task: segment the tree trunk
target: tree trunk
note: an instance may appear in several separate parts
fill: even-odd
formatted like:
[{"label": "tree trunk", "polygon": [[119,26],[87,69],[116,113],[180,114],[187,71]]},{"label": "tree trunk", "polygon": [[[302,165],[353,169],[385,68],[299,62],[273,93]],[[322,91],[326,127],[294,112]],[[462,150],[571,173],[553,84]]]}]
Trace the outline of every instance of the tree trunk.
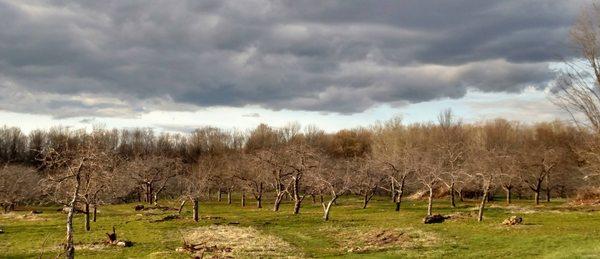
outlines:
[{"label": "tree trunk", "polygon": [[550,174],[546,174],[545,180],[546,186],[545,190],[546,192],[546,202],[548,202],[548,204],[551,200],[551,191],[550,178]]},{"label": "tree trunk", "polygon": [[228,204],[232,204],[232,198],[231,189],[229,189],[228,188],[227,193]]},{"label": "tree trunk", "polygon": [[279,208],[283,198],[284,194],[283,192],[279,193],[278,193],[275,200],[274,204],[273,211],[279,211]]},{"label": "tree trunk", "polygon": [[152,199],[152,204],[155,206],[159,205],[158,204],[158,198],[159,192],[155,192],[154,194],[153,192]]},{"label": "tree trunk", "polygon": [[90,223],[90,207],[88,202],[85,202],[85,212],[84,210],[85,216],[85,229],[86,231],[90,231],[91,230]]},{"label": "tree trunk", "polygon": [[324,201],[323,195],[320,195],[320,202],[323,203]]},{"label": "tree trunk", "polygon": [[363,198],[363,207],[361,208],[366,209],[368,204],[368,203],[370,199],[369,198],[369,194],[367,193],[366,192]]},{"label": "tree trunk", "polygon": [[246,206],[246,197],[245,192],[242,192],[241,201],[241,206],[244,207]]},{"label": "tree trunk", "polygon": [[429,196],[428,200],[427,215],[432,215],[432,210],[433,194],[433,187],[429,187]]},{"label": "tree trunk", "polygon": [[193,218],[195,222],[198,222],[199,220],[199,200],[198,198],[194,198],[193,201]]},{"label": "tree trunk", "polygon": [[93,206],[93,220],[91,221],[96,222],[97,218],[97,206],[95,203]]},{"label": "tree trunk", "polygon": [[396,198],[395,203],[396,203],[396,207],[395,211],[400,211],[402,198],[403,197],[403,193],[405,182],[405,178],[403,178],[399,187],[397,190]]},{"label": "tree trunk", "polygon": [[181,215],[181,214],[186,202],[186,200],[183,200],[180,205],[180,206],[178,210],[178,214]]},{"label": "tree trunk", "polygon": [[147,184],[147,187],[146,202],[150,204],[153,204],[153,193],[152,186],[151,184]]},{"label": "tree trunk", "polygon": [[391,192],[391,196],[392,202],[395,202],[396,201],[396,197],[397,193],[395,187],[395,182],[394,178],[391,178],[391,189],[390,187]]},{"label": "tree trunk", "polygon": [[263,185],[262,181],[259,185],[258,194],[256,198],[257,200],[257,208],[262,208],[262,201],[263,189]]},{"label": "tree trunk", "polygon": [[336,195],[334,195],[331,200],[326,204],[328,205],[322,204],[324,208],[324,213],[323,217],[324,221],[328,221],[329,220],[330,210],[333,203],[334,203],[338,196]]},{"label": "tree trunk", "polygon": [[534,190],[534,194],[535,204],[538,205],[539,205],[540,192],[539,188],[538,190]]},{"label": "tree trunk", "polygon": [[299,214],[301,203],[301,199],[295,199],[294,202],[294,209],[293,214]]},{"label": "tree trunk", "polygon": [[67,229],[66,233],[67,237],[66,236],[65,254],[66,258],[70,259],[74,259],[75,255],[75,249],[73,239],[73,219],[75,211],[75,207],[78,195],[79,195],[80,183],[81,179],[79,173],[76,176],[76,183],[74,192],[71,200],[69,204],[69,211],[67,217]]},{"label": "tree trunk", "polygon": [[454,188],[455,184],[453,181],[450,186],[451,201],[451,205],[454,209],[456,207],[455,200],[455,192]]},{"label": "tree trunk", "polygon": [[489,185],[485,187],[482,199],[479,207],[478,216],[478,222],[481,222],[483,219],[483,215],[486,202],[488,198],[489,189]]},{"label": "tree trunk", "polygon": [[293,193],[294,205],[294,209],[293,214],[299,214],[302,199],[299,194],[300,186],[300,180],[298,176],[296,176],[295,178],[294,176],[293,187]]},{"label": "tree trunk", "polygon": [[222,191],[220,187],[218,190],[218,202],[221,202],[222,200]]},{"label": "tree trunk", "polygon": [[311,194],[312,199],[312,203],[315,204],[316,202],[316,196],[313,194]]},{"label": "tree trunk", "polygon": [[506,201],[508,205],[511,204],[512,194],[512,187],[507,187],[505,188],[506,192]]}]

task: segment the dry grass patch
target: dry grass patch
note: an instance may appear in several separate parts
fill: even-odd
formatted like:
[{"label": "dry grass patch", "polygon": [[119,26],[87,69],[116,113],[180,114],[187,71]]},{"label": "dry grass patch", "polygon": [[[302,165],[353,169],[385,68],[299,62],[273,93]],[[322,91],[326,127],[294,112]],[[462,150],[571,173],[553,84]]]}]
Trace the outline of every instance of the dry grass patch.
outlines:
[{"label": "dry grass patch", "polygon": [[7,213],[1,214],[3,218],[10,220],[14,220],[33,221],[46,221],[48,220],[42,217],[37,214],[25,213],[9,212]]},{"label": "dry grass patch", "polygon": [[404,249],[410,249],[434,246],[438,243],[438,239],[435,234],[426,232],[420,230],[409,228],[402,229],[398,228],[379,228],[361,229],[357,228],[353,229],[341,229],[330,227],[323,230],[330,233],[334,238],[343,251],[359,253],[401,248]]},{"label": "dry grass patch", "polygon": [[218,257],[218,258],[231,256],[236,257],[291,257],[295,252],[292,246],[281,239],[271,235],[264,234],[257,230],[251,227],[244,227],[219,225],[220,226],[211,226],[201,227],[190,230],[184,234],[186,245],[178,250],[191,252],[197,255]]}]

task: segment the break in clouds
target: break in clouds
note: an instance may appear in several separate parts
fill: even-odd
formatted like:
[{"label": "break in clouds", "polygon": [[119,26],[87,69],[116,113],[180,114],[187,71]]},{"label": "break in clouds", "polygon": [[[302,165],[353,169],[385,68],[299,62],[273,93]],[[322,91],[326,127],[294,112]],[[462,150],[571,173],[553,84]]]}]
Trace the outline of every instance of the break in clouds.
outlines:
[{"label": "break in clouds", "polygon": [[568,31],[584,2],[559,0],[505,1],[465,0],[461,1],[298,1],[42,1],[0,0],[0,92],[0,109],[65,117],[86,115],[107,116],[129,116],[150,110],[191,110],[203,107],[257,105],[265,108],[348,113],[356,113],[380,104],[400,105],[447,97],[460,98],[470,89],[486,92],[518,92],[528,86],[543,88],[555,77],[548,63],[569,57]]}]

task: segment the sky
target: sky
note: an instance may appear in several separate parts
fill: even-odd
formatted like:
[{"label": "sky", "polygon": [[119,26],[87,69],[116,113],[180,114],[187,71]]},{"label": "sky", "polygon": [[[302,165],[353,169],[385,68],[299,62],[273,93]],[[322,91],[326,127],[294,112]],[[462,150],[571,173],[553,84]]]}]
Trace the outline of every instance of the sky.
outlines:
[{"label": "sky", "polygon": [[549,102],[549,90],[561,69],[561,62],[577,58],[569,41],[569,30],[581,10],[590,4],[588,0],[436,0],[389,0],[375,1],[347,0],[147,1],[70,1],[0,0],[0,116],[0,124],[22,127],[23,131],[60,125],[81,128],[101,125],[110,128],[150,127],[160,131],[189,132],[195,128],[209,125],[230,129],[246,129],[264,123],[279,127],[291,122],[316,125],[327,131],[363,126],[401,115],[407,123],[434,121],[440,111],[450,108],[466,122],[476,122],[501,117],[528,123],[566,118],[565,114]]}]

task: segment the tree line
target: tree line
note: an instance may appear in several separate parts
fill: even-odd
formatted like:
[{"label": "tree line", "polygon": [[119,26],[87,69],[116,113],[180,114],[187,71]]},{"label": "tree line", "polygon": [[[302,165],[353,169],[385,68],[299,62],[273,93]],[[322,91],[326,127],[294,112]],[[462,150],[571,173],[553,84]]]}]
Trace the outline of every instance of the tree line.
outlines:
[{"label": "tree line", "polygon": [[271,199],[272,210],[277,211],[283,199],[290,199],[294,205],[293,214],[299,213],[306,196],[323,204],[323,218],[327,220],[333,204],[343,195],[360,195],[365,209],[374,195],[388,195],[399,212],[403,198],[410,195],[429,199],[428,214],[432,214],[432,199],[447,197],[450,205],[467,198],[481,198],[481,215],[487,199],[501,196],[510,204],[513,197],[530,198],[537,205],[542,198],[549,202],[552,197],[568,197],[580,189],[596,185],[598,138],[592,132],[558,121],[528,125],[501,119],[475,124],[464,124],[448,110],[440,113],[437,123],[403,124],[399,117],[367,127],[328,133],[311,126],[303,128],[293,123],[281,128],[275,128],[262,124],[248,132],[228,131],[212,127],[200,128],[189,134],[155,133],[151,129],[111,130],[97,128],[90,131],[53,128],[47,131],[36,130],[24,135],[18,128],[0,127],[0,158],[4,165],[1,171],[0,200],[5,211],[13,210],[16,205],[34,202],[51,202],[76,207],[81,204],[89,226],[89,218],[95,219],[95,208],[104,203],[144,202],[155,204],[162,198],[180,198],[194,204],[194,218],[198,220],[197,209],[200,201],[212,198],[220,201],[225,195],[231,204],[233,192],[241,196],[241,205],[246,206],[248,197],[254,200],[259,208],[265,207],[265,197]]}]

